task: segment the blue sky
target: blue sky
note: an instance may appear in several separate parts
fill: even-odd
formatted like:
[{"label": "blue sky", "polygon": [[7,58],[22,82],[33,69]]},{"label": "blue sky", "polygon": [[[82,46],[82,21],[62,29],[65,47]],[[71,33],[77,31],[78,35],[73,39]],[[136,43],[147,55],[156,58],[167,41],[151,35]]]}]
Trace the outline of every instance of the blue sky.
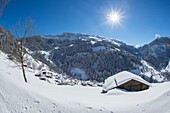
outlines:
[{"label": "blue sky", "polygon": [[[135,45],[142,45],[151,41],[155,38],[155,34],[159,34],[162,36],[170,36],[170,0],[11,0],[10,4],[4,9],[3,14],[0,18],[0,25],[10,30],[12,26],[14,26],[18,21],[22,22],[28,17],[32,18],[35,22],[36,31],[34,32],[37,34],[60,34],[63,32],[71,32],[84,33],[105,36],[103,37],[108,37],[120,40],[128,44]],[[123,14],[124,17],[121,22],[121,26],[113,26],[106,23],[106,16],[111,10],[111,8],[115,10],[120,10]]]}]

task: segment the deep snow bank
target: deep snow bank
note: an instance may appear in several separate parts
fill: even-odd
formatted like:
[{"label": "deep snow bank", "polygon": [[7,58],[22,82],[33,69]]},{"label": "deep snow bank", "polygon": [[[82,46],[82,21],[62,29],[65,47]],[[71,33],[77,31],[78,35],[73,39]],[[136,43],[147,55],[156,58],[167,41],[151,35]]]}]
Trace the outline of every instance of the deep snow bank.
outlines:
[{"label": "deep snow bank", "polygon": [[170,113],[170,97],[169,99],[170,91],[170,83],[156,84],[152,84],[152,86],[149,90],[138,92],[127,92],[116,89],[108,92],[106,95],[100,94],[101,88],[97,87],[91,88],[93,87],[73,86],[60,86],[53,84],[49,84],[46,82],[41,81],[37,78],[33,76],[35,75],[31,72],[33,70],[27,70],[26,72],[28,79],[29,83],[24,83],[22,76],[21,70],[17,67],[10,61],[6,57],[6,55],[0,52],[0,107],[0,113],[42,113],[101,113],[143,113],[141,112],[148,113]]}]

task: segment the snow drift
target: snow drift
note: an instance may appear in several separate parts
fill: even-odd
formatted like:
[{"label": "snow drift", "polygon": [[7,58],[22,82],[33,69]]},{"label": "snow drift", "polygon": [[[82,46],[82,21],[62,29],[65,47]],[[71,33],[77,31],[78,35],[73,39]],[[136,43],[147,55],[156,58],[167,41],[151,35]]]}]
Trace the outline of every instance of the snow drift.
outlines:
[{"label": "snow drift", "polygon": [[27,69],[26,74],[28,78],[29,83],[25,83],[22,77],[22,73],[19,67],[17,67],[14,63],[7,59],[7,57],[4,53],[0,52],[0,63],[1,61],[0,70],[0,113],[143,113],[141,112],[148,113],[169,113],[170,111],[170,82],[159,84],[152,84],[152,87],[148,90],[140,92],[127,92],[115,89],[109,92],[108,94],[104,95],[100,93],[101,89],[100,87],[94,87],[72,86],[60,86],[52,84],[42,81],[35,77],[31,69]]}]

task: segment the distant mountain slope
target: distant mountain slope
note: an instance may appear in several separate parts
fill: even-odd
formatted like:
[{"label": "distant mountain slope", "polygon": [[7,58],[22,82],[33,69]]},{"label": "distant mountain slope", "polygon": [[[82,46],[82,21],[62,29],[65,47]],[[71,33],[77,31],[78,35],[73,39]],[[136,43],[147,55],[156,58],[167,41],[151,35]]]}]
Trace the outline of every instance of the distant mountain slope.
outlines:
[{"label": "distant mountain slope", "polygon": [[[25,45],[31,52],[30,54],[35,58],[48,65],[52,69],[59,73],[65,74],[80,80],[89,80],[93,81],[98,80],[96,81],[102,82],[108,77],[121,71],[132,71],[142,76],[145,75],[148,81],[154,81],[149,79],[153,76],[158,76],[152,78],[158,78],[156,81],[164,80],[164,78],[160,72],[160,70],[164,69],[167,70],[167,66],[169,61],[170,56],[169,47],[169,38],[166,37],[157,39],[149,44],[139,48],[139,49],[135,48],[120,41],[100,36],[92,35],[77,33],[68,33],[66,32],[60,35],[39,35],[28,37],[25,41]],[[0,27],[0,50],[7,53],[12,53],[15,48],[17,41],[10,32],[2,27]],[[150,66],[148,67],[140,61],[145,60]],[[169,72],[164,73],[168,79],[169,76]]]},{"label": "distant mountain slope", "polygon": [[161,70],[162,69],[166,68],[168,64],[170,57],[170,38],[168,37],[160,37],[162,38],[158,38],[153,41],[150,43],[139,48],[139,51],[142,53],[143,59],[151,63],[152,65]]},{"label": "distant mountain slope", "polygon": [[14,48],[15,42],[13,35],[7,30],[5,29],[1,26],[0,27],[0,50],[1,50],[7,53],[11,53],[12,52]]},{"label": "distant mountain slope", "polygon": [[99,36],[90,35],[77,33],[64,33],[60,35],[34,36],[26,39],[26,45],[30,50],[34,52],[33,55],[40,60],[45,63],[51,64],[53,68],[57,71],[66,72],[67,74],[72,76],[78,79],[87,79],[91,80],[104,81],[107,77],[124,70],[130,71],[131,70],[138,69],[141,64],[140,60],[141,59],[136,56],[140,56],[140,52],[135,48],[132,46],[126,45],[125,43],[115,40],[106,38]]}]

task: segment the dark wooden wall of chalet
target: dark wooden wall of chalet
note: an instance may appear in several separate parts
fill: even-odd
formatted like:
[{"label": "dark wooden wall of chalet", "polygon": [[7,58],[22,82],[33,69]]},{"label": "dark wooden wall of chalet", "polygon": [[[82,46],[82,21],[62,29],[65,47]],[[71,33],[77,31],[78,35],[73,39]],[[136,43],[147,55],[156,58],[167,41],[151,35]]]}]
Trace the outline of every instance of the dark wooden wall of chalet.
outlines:
[{"label": "dark wooden wall of chalet", "polygon": [[134,80],[131,80],[117,87],[120,88],[130,91],[138,91],[145,90],[149,88],[149,86],[138,81]]}]

